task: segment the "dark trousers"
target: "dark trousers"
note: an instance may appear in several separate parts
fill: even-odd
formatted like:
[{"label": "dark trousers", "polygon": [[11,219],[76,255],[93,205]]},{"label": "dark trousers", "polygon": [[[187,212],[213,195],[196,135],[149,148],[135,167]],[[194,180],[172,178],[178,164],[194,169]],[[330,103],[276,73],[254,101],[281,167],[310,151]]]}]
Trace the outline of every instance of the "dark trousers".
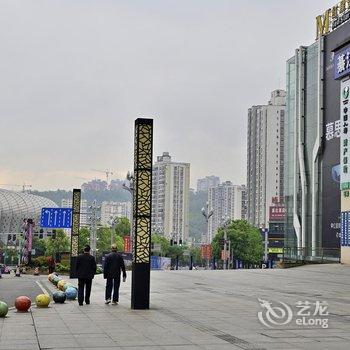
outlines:
[{"label": "dark trousers", "polygon": [[78,279],[78,300],[79,304],[83,304],[84,298],[84,287],[85,289],[85,301],[86,303],[90,303],[90,297],[91,291],[92,279]]},{"label": "dark trousers", "polygon": [[113,300],[114,302],[118,302],[119,300],[119,293],[120,281],[120,277],[118,278],[107,278],[106,285],[105,296],[105,300],[111,299],[112,291],[113,289]]}]

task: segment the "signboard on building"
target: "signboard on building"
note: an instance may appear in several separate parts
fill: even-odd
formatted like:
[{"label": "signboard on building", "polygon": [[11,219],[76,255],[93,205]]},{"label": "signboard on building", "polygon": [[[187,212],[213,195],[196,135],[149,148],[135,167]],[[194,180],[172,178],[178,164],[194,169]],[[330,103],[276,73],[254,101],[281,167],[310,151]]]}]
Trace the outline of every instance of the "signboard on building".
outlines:
[{"label": "signboard on building", "polygon": [[283,252],[283,247],[269,247],[268,249],[268,253],[278,254],[282,254]]},{"label": "signboard on building", "polygon": [[340,175],[341,185],[341,189],[344,190],[350,189],[350,124],[349,115],[350,83],[350,79],[341,82],[340,97],[340,105],[341,127],[341,140],[340,150],[341,170]]},{"label": "signboard on building", "polygon": [[282,221],[285,219],[285,215],[286,211],[284,206],[270,206],[269,211],[269,221]]},{"label": "signboard on building", "polygon": [[324,13],[316,17],[316,40],[321,36],[330,33],[330,31],[335,29],[350,19],[350,0],[341,0],[335,5],[331,8],[326,10]]},{"label": "signboard on building", "polygon": [[350,75],[350,45],[349,45],[345,47],[336,52],[334,58],[334,78],[337,79],[341,78],[345,76]]}]

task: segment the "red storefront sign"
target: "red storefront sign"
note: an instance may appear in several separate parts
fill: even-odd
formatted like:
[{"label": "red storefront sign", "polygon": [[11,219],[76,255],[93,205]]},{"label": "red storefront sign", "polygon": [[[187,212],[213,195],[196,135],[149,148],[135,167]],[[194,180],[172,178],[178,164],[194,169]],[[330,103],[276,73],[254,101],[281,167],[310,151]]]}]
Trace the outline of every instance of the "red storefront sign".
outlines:
[{"label": "red storefront sign", "polygon": [[131,236],[129,235],[125,236],[124,237],[124,252],[129,253],[131,252]]},{"label": "red storefront sign", "polygon": [[285,218],[285,207],[283,206],[270,206],[269,211],[269,221],[283,221]]},{"label": "red storefront sign", "polygon": [[212,248],[210,244],[202,244],[201,247],[201,258],[204,259],[211,259],[212,255]]}]

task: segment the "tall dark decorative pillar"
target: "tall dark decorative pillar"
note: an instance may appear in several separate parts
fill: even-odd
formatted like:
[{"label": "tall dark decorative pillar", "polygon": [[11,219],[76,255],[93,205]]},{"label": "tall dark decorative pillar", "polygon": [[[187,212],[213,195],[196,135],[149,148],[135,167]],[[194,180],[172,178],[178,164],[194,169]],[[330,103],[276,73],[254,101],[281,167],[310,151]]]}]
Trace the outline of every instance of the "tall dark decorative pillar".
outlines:
[{"label": "tall dark decorative pillar", "polygon": [[134,232],[133,260],[132,273],[131,309],[149,309],[150,297],[150,278],[151,224],[152,192],[152,173],[153,129],[153,119],[143,119],[139,118],[135,122],[134,157],[134,185],[133,208]]},{"label": "tall dark decorative pillar", "polygon": [[71,239],[71,245],[70,268],[70,278],[76,278],[76,260],[79,253],[79,240],[80,218],[81,196],[81,189],[73,189],[72,208],[72,216]]}]

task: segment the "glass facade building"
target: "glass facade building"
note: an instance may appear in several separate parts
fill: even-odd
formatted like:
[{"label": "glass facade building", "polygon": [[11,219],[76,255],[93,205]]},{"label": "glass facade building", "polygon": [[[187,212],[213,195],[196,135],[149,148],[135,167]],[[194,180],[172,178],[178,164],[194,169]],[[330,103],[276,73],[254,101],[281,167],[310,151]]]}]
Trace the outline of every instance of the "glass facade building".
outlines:
[{"label": "glass facade building", "polygon": [[322,96],[322,46],[323,38],[308,47],[301,47],[296,50],[295,56],[287,61],[287,87],[285,133],[285,202],[286,207],[285,244],[287,254],[296,257],[300,256],[304,258],[319,255],[321,246],[320,225],[322,192],[321,179],[321,158],[322,111],[319,107]]},{"label": "glass facade building", "polygon": [[302,46],[295,50],[295,55],[287,61],[286,70],[286,93],[285,144],[285,169],[284,189],[286,210],[285,229],[285,257],[297,260],[338,260],[340,256],[340,147],[341,126],[340,119],[340,81],[334,79],[335,59],[335,52],[350,42],[350,20],[328,34],[320,37],[311,46]]}]

